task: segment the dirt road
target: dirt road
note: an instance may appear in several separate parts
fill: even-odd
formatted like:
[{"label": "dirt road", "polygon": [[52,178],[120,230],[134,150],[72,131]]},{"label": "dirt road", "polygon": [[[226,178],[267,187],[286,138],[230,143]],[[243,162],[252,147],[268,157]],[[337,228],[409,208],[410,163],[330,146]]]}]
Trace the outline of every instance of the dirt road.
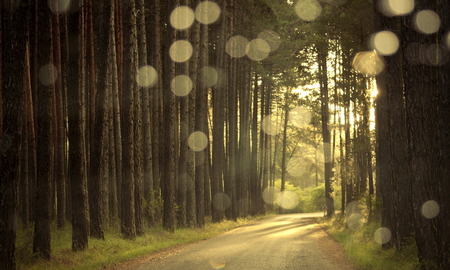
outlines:
[{"label": "dirt road", "polygon": [[223,235],[192,244],[186,245],[178,249],[155,254],[143,259],[128,263],[114,269],[127,270],[131,269],[146,270],[173,270],[232,269],[241,270],[256,269],[260,270],[293,269],[318,270],[349,270],[357,269],[346,260],[341,245],[331,239],[315,221],[313,217],[321,214],[289,214],[268,218],[253,224],[235,229]]}]

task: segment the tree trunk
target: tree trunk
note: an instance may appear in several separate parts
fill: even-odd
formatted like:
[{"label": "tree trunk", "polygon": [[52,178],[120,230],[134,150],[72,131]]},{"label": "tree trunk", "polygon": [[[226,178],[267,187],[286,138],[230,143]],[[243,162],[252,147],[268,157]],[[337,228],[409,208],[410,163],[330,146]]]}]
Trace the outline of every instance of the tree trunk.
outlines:
[{"label": "tree trunk", "polygon": [[[25,67],[26,21],[22,18],[27,11],[22,7],[15,9],[5,5],[11,5],[16,3],[14,2],[4,4],[0,4],[0,11],[2,15],[0,20],[0,44],[2,48],[8,48],[8,52],[4,53],[0,50],[0,137],[0,145],[2,150],[0,157],[0,221],[0,244],[0,264],[4,270],[12,270],[16,268],[15,253],[16,229],[17,218],[16,213],[18,205],[17,197],[18,193],[19,163],[19,150],[21,147],[21,132],[23,115],[24,77],[16,75],[25,73],[23,69]],[[6,81],[2,78],[11,78]]]},{"label": "tree trunk", "polygon": [[137,66],[135,54],[137,49],[136,46],[137,35],[136,30],[136,22],[135,1],[131,0],[123,2],[123,18],[124,46],[123,63],[123,91],[122,95],[123,113],[122,137],[123,141],[123,156],[122,160],[123,164],[123,173],[121,189],[121,216],[122,224],[121,228],[123,236],[128,239],[134,239],[136,235],[135,210],[135,153],[134,149],[136,113],[135,112],[135,95],[137,91],[136,73]]},{"label": "tree trunk", "polygon": [[52,45],[52,38],[48,31],[51,27],[51,13],[50,9],[45,2],[40,2],[39,9],[39,45],[41,49],[39,51],[39,74],[40,81],[38,89],[37,128],[37,183],[36,206],[36,213],[33,248],[33,252],[39,257],[49,260],[51,256],[50,238],[52,186],[54,153],[53,150],[53,106],[53,85],[56,78],[54,72],[53,60],[51,47]]},{"label": "tree trunk", "polygon": [[84,250],[88,247],[89,225],[89,218],[86,169],[86,149],[85,136],[86,120],[84,116],[85,106],[83,100],[84,95],[85,59],[84,51],[85,43],[83,27],[84,19],[83,11],[80,9],[83,5],[83,0],[72,2],[72,9],[68,21],[69,28],[68,33],[70,41],[69,44],[69,53],[68,74],[72,74],[68,77],[68,98],[69,144],[69,174],[71,185],[72,211],[72,251],[79,251]]},{"label": "tree trunk", "polygon": [[333,198],[331,195],[333,191],[332,184],[332,168],[330,136],[330,132],[328,124],[329,120],[329,112],[328,105],[329,101],[328,94],[327,56],[328,52],[327,45],[321,44],[323,45],[319,45],[318,53],[319,71],[319,77],[321,97],[322,130],[323,142],[324,156],[325,160],[324,161],[325,167],[324,171],[325,175],[325,196],[327,211],[327,216],[330,216],[334,214],[334,207]]}]

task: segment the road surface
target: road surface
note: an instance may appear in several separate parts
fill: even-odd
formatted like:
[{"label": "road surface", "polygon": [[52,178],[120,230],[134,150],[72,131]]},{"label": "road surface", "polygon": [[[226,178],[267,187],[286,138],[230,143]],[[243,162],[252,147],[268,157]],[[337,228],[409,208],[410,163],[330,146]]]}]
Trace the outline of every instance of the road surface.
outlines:
[{"label": "road surface", "polygon": [[171,252],[153,255],[146,259],[134,262],[115,268],[125,270],[131,269],[144,270],[189,270],[232,269],[241,270],[256,269],[261,270],[294,269],[317,270],[350,270],[356,268],[347,261],[342,250],[342,246],[331,239],[315,221],[314,217],[323,216],[322,212],[313,214],[299,214],[279,215],[265,219],[253,224],[237,228],[220,236],[187,245]]}]

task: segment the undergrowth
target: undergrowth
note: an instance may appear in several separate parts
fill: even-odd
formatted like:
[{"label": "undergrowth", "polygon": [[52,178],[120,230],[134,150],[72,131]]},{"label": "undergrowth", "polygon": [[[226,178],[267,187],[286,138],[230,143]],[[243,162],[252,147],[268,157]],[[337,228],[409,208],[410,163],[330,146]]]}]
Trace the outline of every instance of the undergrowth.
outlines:
[{"label": "undergrowth", "polygon": [[236,221],[225,220],[219,223],[213,223],[207,220],[206,224],[204,228],[182,228],[178,229],[173,233],[164,230],[161,226],[153,228],[147,228],[144,237],[138,237],[133,240],[129,240],[122,238],[119,229],[107,229],[105,233],[105,240],[89,238],[89,246],[87,250],[76,252],[71,251],[71,228],[61,230],[52,229],[51,238],[52,256],[51,260],[35,259],[32,252],[33,238],[33,230],[29,229],[17,232],[16,252],[17,270],[42,270],[40,269],[53,270],[68,269],[79,270],[100,269],[116,265],[122,262],[148,255],[160,250],[195,241],[209,238],[223,233],[237,227],[255,222],[267,216],[259,216],[239,219]]},{"label": "undergrowth", "polygon": [[320,221],[324,227],[333,237],[337,241],[343,244],[346,255],[354,265],[360,269],[369,270],[413,270],[420,269],[417,254],[417,250],[414,241],[399,251],[394,248],[387,248],[376,242],[374,235],[376,230],[380,228],[380,221],[367,222],[367,220],[363,220],[356,227],[349,223],[353,221],[343,214],[339,213],[331,218],[322,218]]}]

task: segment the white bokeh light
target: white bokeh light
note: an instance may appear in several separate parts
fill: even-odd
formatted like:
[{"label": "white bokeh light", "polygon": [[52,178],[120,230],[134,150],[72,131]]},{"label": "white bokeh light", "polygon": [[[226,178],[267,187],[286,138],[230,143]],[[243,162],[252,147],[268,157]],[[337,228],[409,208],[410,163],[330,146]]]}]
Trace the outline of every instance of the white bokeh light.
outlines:
[{"label": "white bokeh light", "polygon": [[247,53],[247,46],[249,43],[248,39],[242,36],[239,35],[231,37],[227,42],[226,45],[226,51],[231,57],[238,58],[245,56]]},{"label": "white bokeh light", "polygon": [[439,15],[435,12],[431,10],[422,10],[415,14],[414,18],[413,16],[413,21],[414,27],[419,33],[426,34],[431,34],[436,33],[439,29],[441,22]]},{"label": "white bokeh light", "polygon": [[388,228],[384,227],[380,227],[382,228],[377,229],[374,234],[374,240],[379,244],[384,244],[388,243],[391,239],[392,235],[391,236],[391,232]]},{"label": "white bokeh light", "polygon": [[179,40],[174,42],[171,46],[169,50],[169,53],[172,60],[176,62],[185,62],[190,59],[191,55],[192,57],[193,49],[192,45],[189,41],[185,40]]},{"label": "white bokeh light", "polygon": [[384,70],[385,66],[384,61],[381,56],[378,55],[376,51],[366,51],[364,52],[360,52],[356,54],[353,60],[352,65],[355,70],[360,73],[366,75],[373,76],[378,74],[382,71]]},{"label": "white bokeh light", "polygon": [[266,41],[270,48],[270,52],[272,52],[278,49],[281,43],[281,41],[280,37],[275,31],[271,30],[265,30],[258,35],[258,39],[262,39],[262,40]]},{"label": "white bokeh light", "polygon": [[208,143],[208,139],[204,132],[198,131],[196,131],[191,134],[188,139],[188,144],[190,148],[194,151],[201,151],[205,149],[207,147]]},{"label": "white bokeh light", "polygon": [[299,128],[303,128],[310,124],[311,118],[311,113],[307,108],[298,106],[291,110],[288,114],[288,118],[291,124]]},{"label": "white bokeh light", "polygon": [[450,32],[448,32],[445,36],[445,44],[448,50],[450,50]]},{"label": "white bokeh light", "polygon": [[370,42],[373,49],[377,51],[378,54],[383,55],[385,56],[394,54],[398,50],[399,46],[399,40],[396,34],[390,31],[381,31],[371,36],[371,40]]},{"label": "white bokeh light", "polygon": [[40,83],[47,86],[51,85],[57,80],[58,76],[58,72],[56,68],[53,64],[50,63],[41,67],[39,70],[39,79]]},{"label": "white bokeh light", "polygon": [[282,192],[279,195],[277,200],[280,206],[285,209],[291,209],[295,208],[298,204],[299,202],[299,198],[297,194],[292,191],[286,190]]},{"label": "white bokeh light", "polygon": [[218,4],[214,2],[210,1],[204,1],[199,4],[195,10],[195,17],[200,23],[205,24],[209,24],[213,23],[218,20],[220,16],[221,10]]},{"label": "white bokeh light", "polygon": [[155,85],[157,81],[158,77],[157,71],[151,66],[146,65],[140,68],[137,73],[136,78],[138,85],[142,87],[150,87]]},{"label": "white bokeh light", "polygon": [[265,188],[262,195],[264,200],[267,204],[274,204],[274,203],[276,199],[279,195],[279,191],[273,186],[268,186],[270,187]]},{"label": "white bokeh light", "polygon": [[56,14],[59,14],[67,12],[70,6],[70,0],[48,0],[48,5],[51,11]]},{"label": "white bokeh light", "polygon": [[268,57],[268,56],[270,52],[270,47],[268,43],[265,40],[261,39],[254,39],[248,43],[246,51],[247,51],[247,55],[251,60],[256,61],[261,61]]},{"label": "white bokeh light", "polygon": [[286,168],[287,172],[292,176],[297,177],[301,176],[306,170],[306,163],[304,159],[303,158],[298,156],[293,156],[295,157],[291,157],[287,163]]},{"label": "white bokeh light", "polygon": [[213,198],[212,203],[214,208],[220,211],[224,211],[230,207],[231,205],[231,200],[229,196],[227,194],[223,193],[218,193],[213,196]]},{"label": "white bokeh light", "polygon": [[170,16],[170,22],[173,28],[180,30],[186,29],[192,26],[193,23],[195,19],[195,15],[193,10],[190,7],[186,6],[180,6],[175,8],[172,12]]},{"label": "white bokeh light", "polygon": [[318,17],[320,16],[322,12],[322,8],[320,4],[317,0],[300,0],[296,3],[295,7],[295,11],[300,18],[301,19],[305,21],[313,21]]},{"label": "white bokeh light", "polygon": [[280,118],[277,116],[272,114],[267,116],[262,120],[261,127],[266,134],[271,135],[275,135],[281,132],[282,131],[282,127],[281,118]]},{"label": "white bokeh light", "polygon": [[434,218],[439,214],[440,210],[439,204],[435,201],[433,200],[429,200],[423,204],[421,208],[421,212],[424,217],[428,219],[430,219]]},{"label": "white bokeh light", "polygon": [[184,96],[188,95],[191,91],[193,87],[193,83],[189,76],[184,75],[180,75],[171,80],[171,89],[173,93],[177,96]]},{"label": "white bokeh light", "polygon": [[216,69],[212,67],[207,66],[201,68],[199,73],[199,77],[204,86],[208,87],[212,87],[213,86],[217,83],[218,79],[218,73]]},{"label": "white bokeh light", "polygon": [[379,1],[379,6],[380,10],[384,15],[389,16],[401,16],[406,15],[412,12],[414,8],[415,4],[415,0],[383,0]]}]

